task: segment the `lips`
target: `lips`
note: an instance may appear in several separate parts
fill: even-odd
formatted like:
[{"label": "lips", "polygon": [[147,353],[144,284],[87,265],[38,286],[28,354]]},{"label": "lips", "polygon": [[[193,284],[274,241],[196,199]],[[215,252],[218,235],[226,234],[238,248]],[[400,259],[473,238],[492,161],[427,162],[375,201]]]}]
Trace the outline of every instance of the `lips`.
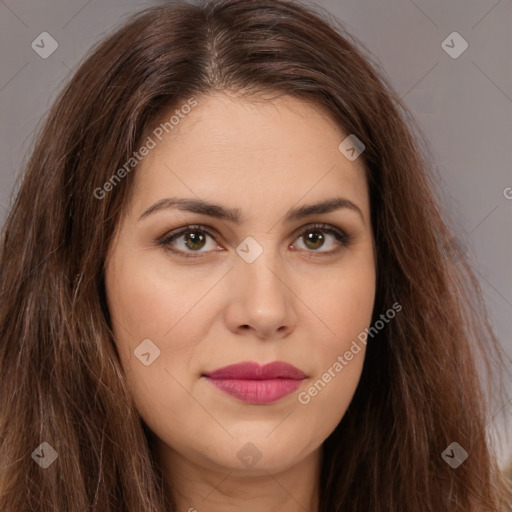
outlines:
[{"label": "lips", "polygon": [[203,375],[206,379],[218,389],[245,402],[255,404],[265,404],[274,402],[290,394],[298,388],[307,377],[305,373],[292,365],[284,362],[277,361],[263,366],[253,362],[246,362],[227,366]]},{"label": "lips", "polygon": [[205,375],[213,379],[232,379],[255,380],[262,380],[283,378],[284,379],[301,380],[307,377],[305,374],[294,366],[284,362],[276,361],[262,366],[254,362],[246,362],[232,365],[221,368]]}]

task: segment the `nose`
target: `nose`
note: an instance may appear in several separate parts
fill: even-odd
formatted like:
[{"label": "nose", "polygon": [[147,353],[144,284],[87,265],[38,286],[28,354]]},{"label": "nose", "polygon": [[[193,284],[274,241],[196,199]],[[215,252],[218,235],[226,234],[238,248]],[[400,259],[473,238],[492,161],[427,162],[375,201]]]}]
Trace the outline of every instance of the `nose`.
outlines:
[{"label": "nose", "polygon": [[296,304],[299,299],[294,293],[289,282],[290,278],[285,265],[268,243],[259,256],[250,263],[240,256],[235,263],[235,267],[231,273],[230,296],[226,316],[226,322],[230,330],[238,335],[255,336],[260,339],[279,339],[287,336],[294,331],[297,320]]}]

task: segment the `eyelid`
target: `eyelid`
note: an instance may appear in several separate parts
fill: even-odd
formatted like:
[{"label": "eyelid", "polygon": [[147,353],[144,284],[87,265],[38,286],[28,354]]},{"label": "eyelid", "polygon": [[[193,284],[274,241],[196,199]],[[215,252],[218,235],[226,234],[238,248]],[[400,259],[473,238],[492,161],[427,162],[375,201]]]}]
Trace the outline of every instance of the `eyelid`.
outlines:
[{"label": "eyelid", "polygon": [[[187,258],[201,258],[214,251],[184,251],[177,249],[171,249],[170,244],[173,240],[182,236],[188,231],[197,231],[202,232],[210,237],[219,245],[216,237],[223,238],[216,229],[204,224],[188,224],[166,233],[157,239],[157,243],[173,254]],[[334,256],[342,249],[350,245],[352,238],[346,231],[333,225],[325,223],[313,222],[296,229],[293,233],[293,242],[297,239],[299,235],[311,230],[316,229],[325,233],[330,234],[335,237],[338,244],[336,249],[328,251],[313,250],[300,252],[304,252],[326,256]]]}]

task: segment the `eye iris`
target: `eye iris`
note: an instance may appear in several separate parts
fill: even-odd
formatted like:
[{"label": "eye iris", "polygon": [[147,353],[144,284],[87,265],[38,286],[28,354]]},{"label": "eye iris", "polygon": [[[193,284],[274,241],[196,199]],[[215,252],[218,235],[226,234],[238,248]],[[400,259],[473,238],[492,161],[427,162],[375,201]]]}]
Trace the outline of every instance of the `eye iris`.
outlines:
[{"label": "eye iris", "polygon": [[[190,231],[185,234],[185,242],[188,248],[193,250],[194,249],[199,249],[203,247],[204,246],[205,238],[204,234],[202,233]],[[201,246],[199,247],[194,247],[189,245],[189,241],[193,244],[198,244]]]},{"label": "eye iris", "polygon": [[[309,247],[316,249],[322,246],[324,241],[324,237],[323,233],[319,230],[312,230],[308,231],[304,238],[305,240],[306,245],[312,241],[313,245],[317,244],[315,247]],[[320,241],[319,246],[318,244]]]}]

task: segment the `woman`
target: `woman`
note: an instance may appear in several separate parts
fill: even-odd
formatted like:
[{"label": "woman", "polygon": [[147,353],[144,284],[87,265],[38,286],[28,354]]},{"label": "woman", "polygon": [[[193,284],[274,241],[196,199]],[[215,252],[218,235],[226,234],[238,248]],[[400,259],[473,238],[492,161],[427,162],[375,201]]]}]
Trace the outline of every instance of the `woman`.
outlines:
[{"label": "woman", "polygon": [[306,5],[282,0],[227,0],[199,5],[168,3],[140,12],[94,49],[58,98],[39,137],[4,230],[1,255],[0,434],[0,509],[6,512],[23,510],[168,511],[268,510],[305,511],[506,511],[511,505],[511,488],[499,469],[485,428],[501,403],[491,372],[500,368],[501,352],[487,319],[477,280],[455,244],[441,215],[425,157],[405,121],[413,122],[404,106],[351,38]]}]

